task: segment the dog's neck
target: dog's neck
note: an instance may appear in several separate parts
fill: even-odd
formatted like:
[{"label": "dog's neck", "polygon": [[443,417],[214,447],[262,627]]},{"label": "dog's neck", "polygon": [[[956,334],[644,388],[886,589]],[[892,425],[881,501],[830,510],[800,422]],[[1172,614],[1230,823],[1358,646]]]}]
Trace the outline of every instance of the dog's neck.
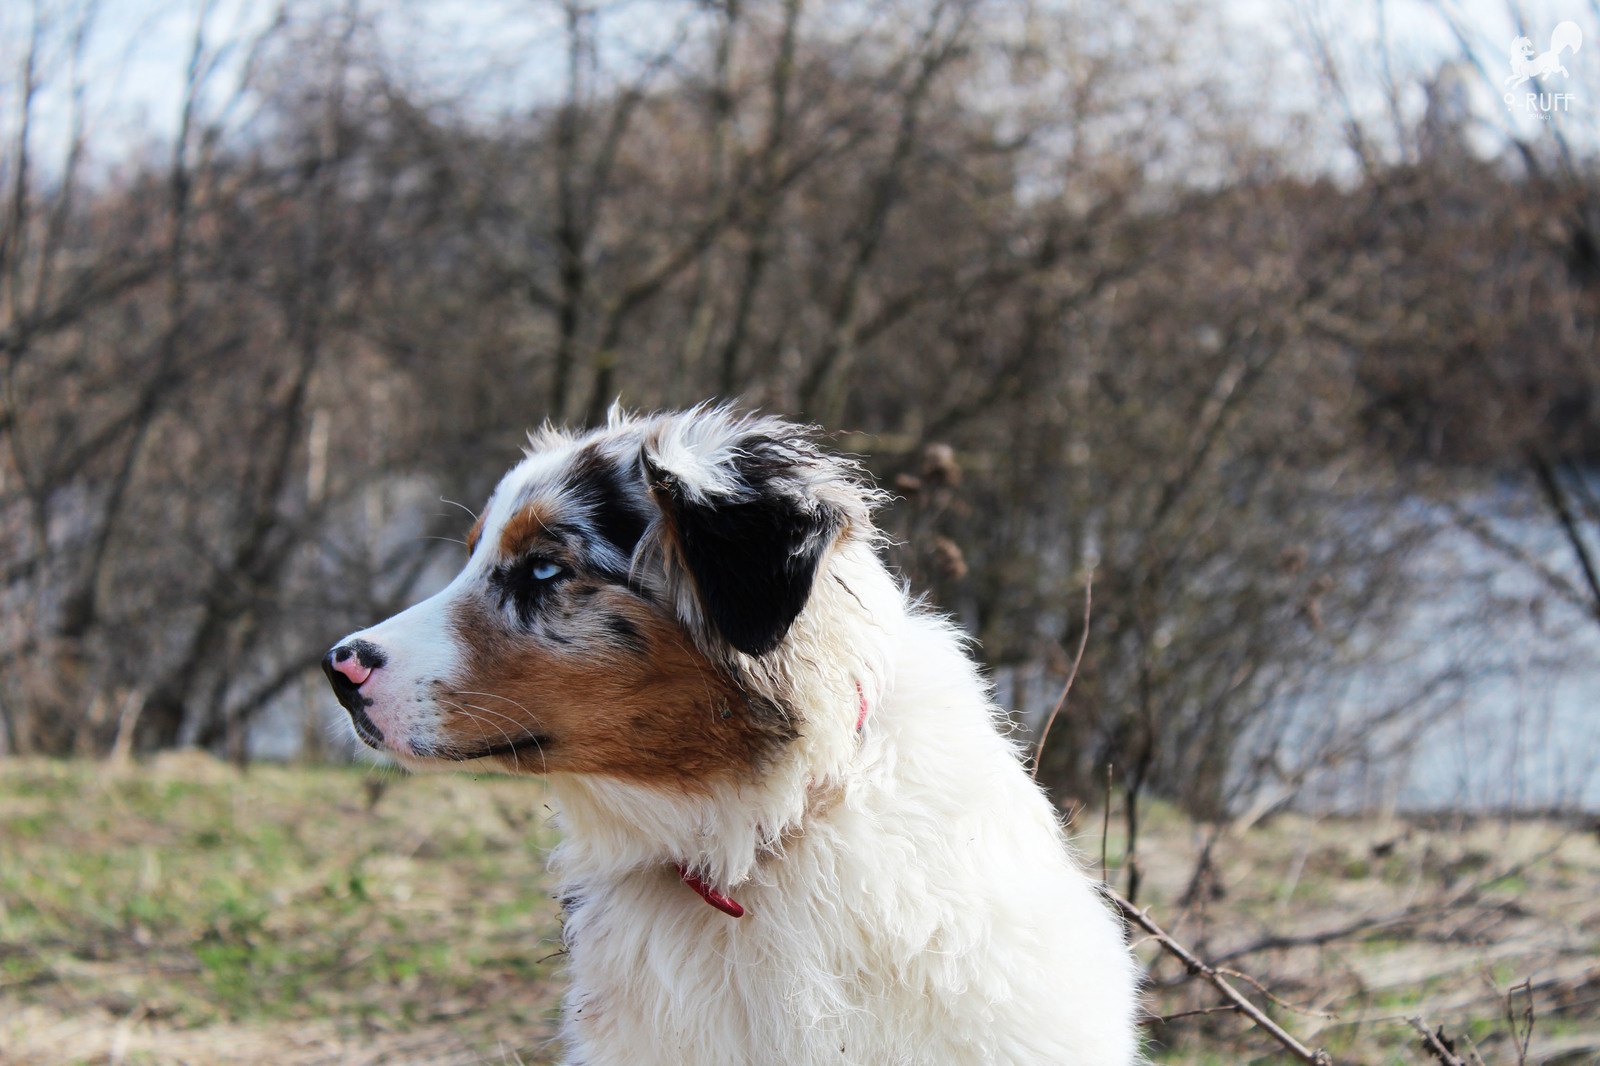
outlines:
[{"label": "dog's neck", "polygon": [[[681,866],[719,892],[737,898],[735,890],[826,809],[849,783],[862,748],[871,743],[872,721],[892,688],[894,648],[905,614],[904,604],[888,573],[866,544],[836,554],[788,639],[763,665],[774,684],[773,698],[780,692],[797,720],[798,734],[787,750],[755,779],[733,779],[690,790],[592,775],[551,775],[550,788],[561,809],[564,839],[553,860],[559,876],[577,882],[620,877],[646,867]],[[838,663],[837,670],[817,671],[818,662]]]},{"label": "dog's neck", "polygon": [[806,759],[800,750],[769,768],[759,781],[726,781],[695,792],[591,775],[551,775],[548,782],[560,809],[564,838],[556,857],[558,873],[580,880],[615,877],[646,866],[676,866],[684,882],[715,906],[720,904],[700,890],[702,884],[727,894],[775,857],[816,818],[824,815],[846,791],[856,753],[871,735],[871,706],[866,687],[852,684],[849,701],[836,701],[849,731],[848,750],[841,757],[826,749],[827,759]]},{"label": "dog's neck", "polygon": [[[715,888],[683,861],[673,863],[680,880],[712,907],[734,918],[744,917],[745,908],[731,897]],[[816,792],[814,780],[808,787],[811,798],[807,817],[816,817],[837,797],[839,789],[837,785],[827,788],[821,793]],[[864,732],[869,710],[868,700],[859,682],[856,687],[859,705],[856,723],[856,732],[859,738]]]}]

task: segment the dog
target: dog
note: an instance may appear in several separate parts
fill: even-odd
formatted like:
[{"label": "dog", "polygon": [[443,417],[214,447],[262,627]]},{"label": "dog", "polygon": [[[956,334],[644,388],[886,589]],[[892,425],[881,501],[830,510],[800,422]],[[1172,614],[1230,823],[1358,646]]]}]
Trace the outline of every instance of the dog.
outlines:
[{"label": "dog", "polygon": [[960,632],[905,593],[883,561],[871,512],[883,500],[854,463],[824,452],[814,431],[770,417],[705,406],[685,412],[640,416],[613,410],[605,427],[578,434],[545,427],[494,491],[469,535],[467,564],[438,595],[337,643],[322,664],[358,738],[412,768],[453,767],[545,775],[564,830],[550,863],[558,880],[569,972],[561,1029],[571,1064],[784,1064],[1123,1066],[1136,1060],[1136,969],[1118,923],[1073,857],[1051,805],[1025,772]]}]

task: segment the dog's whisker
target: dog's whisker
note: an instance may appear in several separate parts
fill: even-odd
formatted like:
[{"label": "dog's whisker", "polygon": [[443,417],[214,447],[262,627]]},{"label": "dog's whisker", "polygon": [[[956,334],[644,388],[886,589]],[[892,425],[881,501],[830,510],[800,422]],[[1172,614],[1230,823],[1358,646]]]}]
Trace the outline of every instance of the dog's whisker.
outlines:
[{"label": "dog's whisker", "polygon": [[[476,696],[488,696],[505,700],[532,718],[532,714],[520,703],[507,697],[491,693],[468,690],[457,690],[453,694],[457,696],[469,695]],[[501,712],[492,710],[476,704],[465,704],[465,705],[503,719],[520,728],[526,729],[524,724]],[[548,774],[548,767],[543,747],[539,742],[537,735],[529,733],[529,738],[540,753],[542,774]],[[520,758],[517,753],[513,752],[514,759]]]},{"label": "dog's whisker", "polygon": [[[548,774],[548,767],[543,745],[537,734],[528,733],[525,742],[531,742],[539,754],[541,765],[540,774]],[[466,704],[465,706],[504,718],[508,721],[515,721],[508,717],[475,704]],[[513,750],[513,760],[520,760],[520,750]],[[520,761],[516,762],[520,770]],[[519,741],[518,745],[525,741]]]},{"label": "dog's whisker", "polygon": [[[467,709],[470,706],[478,710],[485,710],[477,705],[464,705],[440,698],[441,703],[470,719],[481,723],[494,729],[500,733],[510,751],[514,765],[520,771],[520,754],[517,745],[532,741],[539,748],[543,762],[543,751],[533,734],[525,734],[521,739],[515,739],[501,726]],[[457,746],[449,750],[457,757],[469,757],[471,753]],[[514,720],[502,715],[498,715],[515,725]]]}]

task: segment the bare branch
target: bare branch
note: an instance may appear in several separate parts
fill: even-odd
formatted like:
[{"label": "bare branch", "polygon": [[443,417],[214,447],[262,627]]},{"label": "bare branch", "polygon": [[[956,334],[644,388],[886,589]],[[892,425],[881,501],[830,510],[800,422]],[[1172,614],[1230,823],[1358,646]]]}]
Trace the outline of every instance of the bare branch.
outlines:
[{"label": "bare branch", "polygon": [[1332,1060],[1326,1051],[1309,1049],[1270,1018],[1241,993],[1214,967],[1204,961],[1167,934],[1145,911],[1138,908],[1108,886],[1102,886],[1102,891],[1127,919],[1145,930],[1161,947],[1180,961],[1190,974],[1201,977],[1215,988],[1232,1007],[1244,1015],[1298,1059],[1313,1066],[1331,1066]]},{"label": "bare branch", "polygon": [[1091,615],[1093,574],[1092,569],[1086,572],[1084,594],[1084,614],[1079,643],[1068,675],[1060,696],[1046,719],[1035,748],[1031,777],[1036,779],[1043,750],[1051,728],[1060,710],[1064,707],[1081,664],[1089,636]]},{"label": "bare branch", "polygon": [[1543,455],[1536,452],[1529,459],[1530,466],[1549,506],[1555,512],[1585,579],[1590,593],[1589,612],[1600,622],[1600,571],[1578,524],[1577,518],[1564,490],[1558,481],[1552,465]]}]

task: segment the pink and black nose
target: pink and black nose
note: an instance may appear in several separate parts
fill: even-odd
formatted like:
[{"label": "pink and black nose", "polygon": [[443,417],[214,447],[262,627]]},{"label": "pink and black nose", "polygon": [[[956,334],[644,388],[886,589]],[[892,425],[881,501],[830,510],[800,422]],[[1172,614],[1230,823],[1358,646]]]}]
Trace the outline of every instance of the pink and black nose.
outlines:
[{"label": "pink and black nose", "polygon": [[334,648],[322,659],[322,667],[340,704],[349,713],[356,731],[363,741],[374,747],[382,747],[383,741],[382,735],[366,712],[366,708],[374,702],[360,693],[360,688],[386,661],[382,653],[375,645],[363,640],[354,640]]}]

